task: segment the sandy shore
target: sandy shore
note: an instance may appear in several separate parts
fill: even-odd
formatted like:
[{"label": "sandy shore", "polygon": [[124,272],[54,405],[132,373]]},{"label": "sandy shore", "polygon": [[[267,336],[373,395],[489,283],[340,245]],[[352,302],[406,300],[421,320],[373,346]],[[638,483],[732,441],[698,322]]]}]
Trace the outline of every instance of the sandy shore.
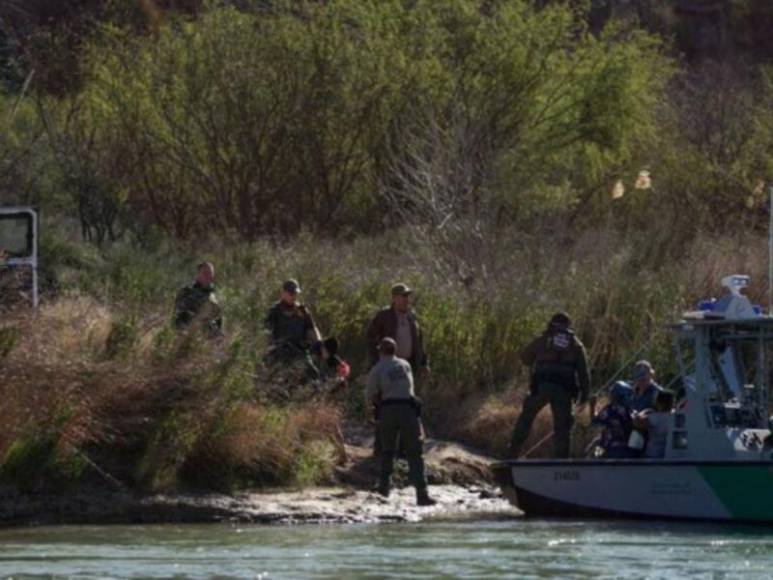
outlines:
[{"label": "sandy shore", "polygon": [[433,520],[452,520],[517,517],[520,513],[511,507],[491,481],[488,465],[492,460],[452,443],[428,441],[425,456],[431,495],[439,501],[436,506],[420,508],[415,505],[414,489],[406,485],[404,465],[396,474],[396,488],[388,499],[369,491],[375,482],[378,465],[367,446],[347,446],[348,462],[337,473],[338,484],[321,488],[247,491],[231,494],[205,493],[184,493],[144,495],[119,490],[90,487],[61,494],[49,493],[23,493],[11,488],[0,488],[0,525],[13,525],[232,522],[266,524],[414,522]]}]

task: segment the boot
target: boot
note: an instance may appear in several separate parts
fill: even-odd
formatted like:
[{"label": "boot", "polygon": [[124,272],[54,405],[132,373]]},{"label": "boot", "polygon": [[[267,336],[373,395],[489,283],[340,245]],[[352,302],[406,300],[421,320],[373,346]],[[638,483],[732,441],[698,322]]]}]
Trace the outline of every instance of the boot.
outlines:
[{"label": "boot", "polygon": [[388,498],[390,494],[390,486],[389,482],[380,482],[375,492],[385,498]]},{"label": "boot", "polygon": [[418,506],[432,506],[437,504],[437,501],[433,499],[429,496],[426,488],[419,488],[416,493]]}]

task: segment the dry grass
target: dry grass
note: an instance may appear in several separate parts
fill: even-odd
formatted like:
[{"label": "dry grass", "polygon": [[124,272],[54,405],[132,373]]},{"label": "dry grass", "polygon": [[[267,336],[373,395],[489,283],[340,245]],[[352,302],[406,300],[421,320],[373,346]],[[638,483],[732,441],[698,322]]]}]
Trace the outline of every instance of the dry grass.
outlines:
[{"label": "dry grass", "polygon": [[[206,434],[199,439],[183,468],[189,480],[211,487],[220,487],[234,481],[265,485],[322,483],[331,479],[333,457],[328,455],[334,444],[334,437],[341,418],[339,409],[324,402],[282,409],[243,403],[225,411],[224,415],[209,424]],[[317,468],[309,472],[309,462],[319,461]]]},{"label": "dry grass", "polygon": [[[334,438],[341,413],[323,401],[280,407],[258,402],[254,373],[233,374],[239,366],[225,354],[228,343],[216,348],[193,337],[171,337],[165,345],[158,342],[165,329],[153,327],[138,340],[131,338],[131,357],[110,349],[119,318],[106,308],[86,299],[65,299],[42,307],[35,318],[20,316],[4,322],[4,327],[16,329],[17,342],[0,367],[0,457],[4,457],[4,477],[29,488],[71,476],[105,478],[105,473],[131,487],[161,490],[187,485],[227,488],[243,484],[312,483],[329,476],[332,465],[322,447]],[[51,471],[54,466],[65,472],[54,478]],[[72,470],[74,460],[87,462]]]},{"label": "dry grass", "polygon": [[[443,423],[442,435],[462,441],[494,457],[507,457],[513,428],[518,418],[526,390],[512,389],[500,394],[486,395],[470,398],[461,403],[443,407],[453,409],[453,415]],[[527,451],[544,439],[552,430],[552,420],[547,406],[535,419],[529,440],[525,444],[523,451]],[[550,445],[549,441],[534,448],[531,457],[542,457],[550,454]],[[434,423],[439,423],[438,416],[433,416]]]}]

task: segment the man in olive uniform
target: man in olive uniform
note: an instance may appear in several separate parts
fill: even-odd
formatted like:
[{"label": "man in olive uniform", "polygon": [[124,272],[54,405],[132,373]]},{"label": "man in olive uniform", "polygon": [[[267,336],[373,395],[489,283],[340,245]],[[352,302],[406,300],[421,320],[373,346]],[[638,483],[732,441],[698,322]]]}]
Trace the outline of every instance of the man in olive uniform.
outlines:
[{"label": "man in olive uniform", "polygon": [[301,363],[305,366],[309,378],[318,378],[319,373],[311,358],[311,347],[321,341],[321,336],[317,328],[310,311],[306,306],[296,300],[301,291],[299,283],[294,278],[283,283],[280,295],[280,300],[271,307],[265,320],[265,325],[270,334],[268,358],[289,367]]},{"label": "man in olive uniform", "polygon": [[206,335],[212,338],[219,338],[223,336],[223,321],[221,309],[215,294],[214,282],[215,270],[213,264],[209,262],[203,262],[197,266],[197,273],[194,283],[179,290],[175,300],[175,311],[172,325],[178,330],[183,330],[190,327],[194,323],[200,326]]},{"label": "man in olive uniform", "polygon": [[530,393],[524,402],[521,414],[515,426],[511,443],[511,455],[518,458],[522,446],[528,437],[534,418],[545,405],[550,404],[553,417],[554,436],[554,458],[568,458],[570,446],[570,433],[573,422],[572,403],[576,400],[579,405],[584,404],[588,398],[590,379],[585,348],[570,328],[571,320],[565,312],[559,312],[552,317],[546,331],[525,348],[521,354],[522,361],[532,369]]},{"label": "man in olive uniform", "polygon": [[424,469],[421,431],[414,391],[413,374],[407,361],[396,356],[397,344],[392,338],[383,338],[378,345],[380,361],[369,372],[366,396],[369,403],[378,404],[380,409],[377,426],[382,442],[381,469],[378,492],[386,497],[390,494],[391,479],[398,437],[404,442],[411,480],[416,490],[417,504],[421,506],[429,506],[437,503],[428,495]]}]

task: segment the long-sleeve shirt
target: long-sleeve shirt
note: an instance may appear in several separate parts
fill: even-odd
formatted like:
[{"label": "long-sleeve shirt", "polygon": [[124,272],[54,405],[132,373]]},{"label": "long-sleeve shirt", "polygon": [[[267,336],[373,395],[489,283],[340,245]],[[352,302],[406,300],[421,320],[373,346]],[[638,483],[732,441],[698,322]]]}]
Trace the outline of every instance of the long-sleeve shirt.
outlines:
[{"label": "long-sleeve shirt", "polygon": [[[393,338],[398,346],[398,354],[410,351],[409,356],[403,357],[411,364],[412,369],[416,370],[428,367],[428,358],[424,349],[423,334],[415,314],[411,311],[402,314],[404,327],[400,327],[400,315],[393,306],[379,311],[369,325],[367,332],[367,338],[372,364],[377,364],[379,359],[378,346],[381,339],[388,337]],[[410,335],[410,339],[406,341],[405,336],[406,330]]]},{"label": "long-sleeve shirt", "polygon": [[376,403],[391,400],[406,400],[414,397],[414,385],[413,376],[410,364],[405,360],[394,356],[382,358],[369,372],[366,393],[367,400],[372,403]]}]

